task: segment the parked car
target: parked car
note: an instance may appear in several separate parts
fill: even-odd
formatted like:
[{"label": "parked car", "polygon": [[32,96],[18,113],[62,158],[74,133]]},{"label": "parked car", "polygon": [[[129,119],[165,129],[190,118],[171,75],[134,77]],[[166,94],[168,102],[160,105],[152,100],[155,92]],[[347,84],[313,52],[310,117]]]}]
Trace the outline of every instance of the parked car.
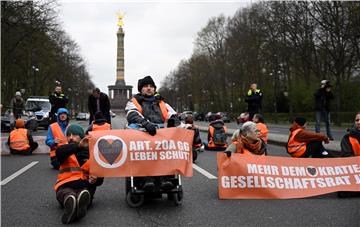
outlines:
[{"label": "parked car", "polygon": [[194,113],[191,111],[185,111],[180,114],[180,118],[181,120],[185,120],[186,115],[191,115]]},{"label": "parked car", "polygon": [[27,100],[25,104],[25,113],[27,116],[31,116],[35,115],[36,122],[38,123],[38,126],[43,127],[46,129],[48,128],[50,122],[49,121],[49,114],[51,109],[51,105],[49,100],[48,97],[38,96],[30,96]]},{"label": "parked car", "polygon": [[230,123],[231,121],[230,117],[229,117],[228,113],[224,112],[219,112],[216,114],[220,114],[221,118],[221,120],[222,120],[226,123]]},{"label": "parked car", "polygon": [[4,132],[10,132],[12,128],[10,118],[11,118],[10,115],[10,109],[8,109],[2,114],[1,115],[1,131]]},{"label": "parked car", "polygon": [[210,112],[208,112],[205,116],[205,121],[206,121],[210,122],[215,120],[215,117],[216,113]]},{"label": "parked car", "polygon": [[87,113],[81,113],[83,112],[79,113],[76,115],[76,120],[87,120]]},{"label": "parked car", "polygon": [[193,115],[194,120],[197,121],[205,121],[205,114],[203,113],[194,112]]}]

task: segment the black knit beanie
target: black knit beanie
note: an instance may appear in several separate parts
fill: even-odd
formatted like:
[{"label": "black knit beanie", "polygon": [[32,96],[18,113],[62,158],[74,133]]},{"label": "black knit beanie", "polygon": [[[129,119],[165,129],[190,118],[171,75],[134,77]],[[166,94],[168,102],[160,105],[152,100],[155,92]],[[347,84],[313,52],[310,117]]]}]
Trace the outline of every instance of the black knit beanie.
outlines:
[{"label": "black knit beanie", "polygon": [[304,126],[306,122],[306,119],[302,117],[296,117],[294,121],[295,122],[299,125],[302,126]]},{"label": "black knit beanie", "polygon": [[150,77],[152,76],[147,76],[143,78],[138,81],[138,90],[140,93],[143,86],[144,88],[144,86],[149,84],[153,86],[156,90],[156,86],[152,78]]}]

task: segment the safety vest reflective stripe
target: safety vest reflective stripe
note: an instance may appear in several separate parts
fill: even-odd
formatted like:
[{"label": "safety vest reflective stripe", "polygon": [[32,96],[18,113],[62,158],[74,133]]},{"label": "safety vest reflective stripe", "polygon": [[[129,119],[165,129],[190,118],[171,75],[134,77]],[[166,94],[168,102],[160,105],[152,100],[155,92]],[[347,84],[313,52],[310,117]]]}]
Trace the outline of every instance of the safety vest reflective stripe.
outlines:
[{"label": "safety vest reflective stripe", "polygon": [[74,172],[81,171],[83,170],[79,167],[70,167],[66,168],[59,170],[59,174],[61,174],[67,172]]},{"label": "safety vest reflective stripe", "polygon": [[83,169],[80,166],[75,155],[73,154],[72,154],[61,164],[57,179],[57,181],[54,187],[55,191],[56,190],[62,185],[68,182],[69,182],[82,179],[87,179],[87,176]]},{"label": "safety vest reflective stripe", "polygon": [[92,127],[92,131],[106,130],[110,130],[111,129],[111,125],[107,123],[105,123],[101,125],[93,124]]},{"label": "safety vest reflective stripe", "polygon": [[306,143],[304,142],[299,142],[294,139],[297,134],[302,130],[304,130],[301,128],[299,128],[291,132],[287,145],[287,151],[291,156],[295,157],[299,157],[303,155],[306,151]]},{"label": "safety vest reflective stripe", "polygon": [[59,122],[54,122],[56,123],[52,123],[50,126],[52,133],[54,139],[60,139],[60,143],[59,143],[51,149],[50,153],[50,157],[52,157],[56,156],[56,152],[55,154],[56,148],[57,148],[62,145],[67,144],[67,139],[58,123]]},{"label": "safety vest reflective stripe", "polygon": [[[168,112],[165,102],[161,100],[159,103],[159,106],[162,113],[162,117],[164,122],[167,120],[168,116]],[[142,114],[143,112],[142,108],[138,101],[137,102],[136,98],[132,98],[132,101],[133,103],[136,107],[138,111]]]},{"label": "safety vest reflective stripe", "polygon": [[351,136],[349,136],[349,140],[352,146],[353,152],[354,150],[354,155],[356,156],[360,156],[360,144],[357,138],[355,138]]},{"label": "safety vest reflective stripe", "polygon": [[10,143],[9,145],[11,149],[20,150],[26,150],[30,147],[27,135],[28,133],[27,129],[23,128],[19,128],[12,131],[11,130],[10,137]]}]

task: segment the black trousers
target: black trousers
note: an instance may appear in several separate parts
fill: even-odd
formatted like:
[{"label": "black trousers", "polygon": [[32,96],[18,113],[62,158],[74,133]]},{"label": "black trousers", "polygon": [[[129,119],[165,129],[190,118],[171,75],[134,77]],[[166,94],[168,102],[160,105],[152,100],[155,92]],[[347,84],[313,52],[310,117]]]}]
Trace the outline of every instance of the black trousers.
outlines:
[{"label": "black trousers", "polygon": [[38,143],[36,142],[32,142],[34,143],[29,144],[30,146],[31,147],[25,150],[17,150],[10,148],[10,153],[16,155],[31,155],[34,150],[38,147]]},{"label": "black trousers", "polygon": [[326,151],[326,150],[323,145],[321,141],[313,141],[315,142],[311,142],[306,145],[306,151],[302,157],[310,157],[310,156],[314,158],[319,158],[323,157],[322,152]]}]

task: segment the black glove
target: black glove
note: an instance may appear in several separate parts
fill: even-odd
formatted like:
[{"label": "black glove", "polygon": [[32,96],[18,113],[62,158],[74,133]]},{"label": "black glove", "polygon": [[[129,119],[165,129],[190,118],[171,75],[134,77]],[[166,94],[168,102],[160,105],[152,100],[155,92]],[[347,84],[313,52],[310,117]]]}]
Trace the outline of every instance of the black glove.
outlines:
[{"label": "black glove", "polygon": [[224,153],[228,156],[226,157],[231,157],[231,153],[233,152],[229,151],[225,151]]},{"label": "black glove", "polygon": [[145,120],[143,121],[142,121],[141,125],[142,123],[142,125],[150,135],[154,136],[156,133],[156,126],[150,122]]}]

